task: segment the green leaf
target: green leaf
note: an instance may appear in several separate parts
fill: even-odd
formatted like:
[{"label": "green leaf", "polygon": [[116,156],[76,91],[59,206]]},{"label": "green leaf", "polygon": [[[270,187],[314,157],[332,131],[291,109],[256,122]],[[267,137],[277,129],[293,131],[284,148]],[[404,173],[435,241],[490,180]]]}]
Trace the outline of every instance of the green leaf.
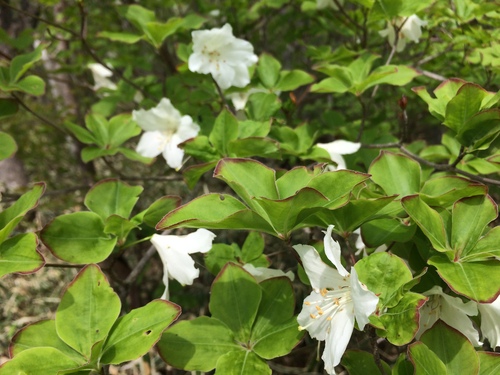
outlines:
[{"label": "green leaf", "polygon": [[429,112],[440,121],[444,121],[447,105],[451,99],[456,96],[457,91],[467,82],[457,78],[453,78],[441,83],[433,92],[435,97],[431,97],[424,86],[416,87],[411,89],[428,104]]},{"label": "green leaf", "polygon": [[31,75],[26,77],[15,83],[11,84],[11,91],[22,91],[30,95],[39,96],[45,93],[45,83],[42,78],[34,75]]},{"label": "green leaf", "polygon": [[408,346],[408,350],[409,356],[414,366],[415,374],[429,375],[442,374],[447,374],[447,370],[444,364],[434,352],[427,347],[424,343],[418,341]]},{"label": "green leaf", "polygon": [[496,260],[490,260],[471,262],[452,262],[444,256],[434,256],[429,259],[428,263],[436,267],[440,276],[454,292],[463,295],[480,303],[489,303],[498,295],[500,282],[500,261]]},{"label": "green leaf", "polygon": [[397,360],[392,369],[391,375],[414,375],[414,368],[412,364],[407,357],[406,354],[400,354],[400,355]]},{"label": "green leaf", "polygon": [[488,224],[496,218],[498,214],[498,209],[496,204],[490,196],[477,196],[459,200],[454,205],[452,213],[452,222],[451,245],[455,253],[455,261],[463,256],[467,256],[472,250],[483,233]]},{"label": "green leaf", "polygon": [[13,58],[10,64],[9,77],[10,75],[10,83],[17,82],[26,71],[37,61],[41,59],[43,49],[47,46],[44,44],[40,44],[35,50],[29,53],[17,56]]},{"label": "green leaf", "polygon": [[0,212],[0,243],[6,240],[7,238],[17,225],[22,219],[26,213],[34,208],[38,205],[40,197],[41,197],[45,190],[45,183],[41,182],[35,184],[31,190],[23,194],[16,202],[6,209]]},{"label": "green leaf", "polygon": [[108,129],[109,125],[107,120],[102,116],[94,113],[86,116],[85,120],[86,126],[91,132],[94,136],[96,140],[96,144],[102,147],[106,147],[109,142],[109,136]]},{"label": "green leaf", "polygon": [[139,5],[131,5],[122,8],[126,11],[122,12],[124,17],[140,30],[144,31],[148,22],[156,22],[156,17],[154,12],[143,7]]},{"label": "green leaf", "polygon": [[243,121],[239,121],[239,134],[237,138],[242,139],[250,137],[265,137],[269,134],[271,127],[272,120],[264,121],[258,121],[247,120]]},{"label": "green leaf", "polygon": [[106,338],[109,332],[119,315],[121,307],[120,299],[110,286],[106,278],[97,265],[89,265],[82,269],[69,286],[62,297],[56,313],[55,321],[57,333],[62,340],[85,357],[90,358],[91,351],[94,344]]},{"label": "green leaf", "polygon": [[213,245],[209,252],[205,255],[205,265],[210,272],[214,275],[217,275],[224,266],[229,262],[236,262],[238,261],[235,250],[236,244],[230,245],[219,243]]},{"label": "green leaf", "polygon": [[422,306],[426,300],[426,297],[420,294],[409,292],[402,296],[402,298],[396,306],[389,308],[380,316],[380,320],[383,324],[386,330],[384,333],[388,341],[397,346],[405,345],[412,341],[418,329],[419,313],[418,311]]},{"label": "green leaf", "polygon": [[93,134],[86,129],[69,121],[64,121],[64,125],[79,141],[85,144],[96,144],[97,142],[96,138],[93,135]]},{"label": "green leaf", "polygon": [[378,157],[372,163],[368,171],[372,175],[371,179],[376,183],[381,186],[388,195],[398,194],[402,197],[413,194],[418,193],[420,189],[421,179],[421,172],[419,163],[406,156],[385,151],[381,151]]},{"label": "green leaf", "polygon": [[260,208],[258,211],[263,217],[265,214],[267,219],[276,232],[279,238],[288,239],[293,230],[308,225],[305,221],[311,214],[311,207],[320,207],[328,205],[331,202],[322,194],[314,189],[306,187],[302,189],[293,196],[280,200],[273,200],[266,198],[253,198]]},{"label": "green leaf", "polygon": [[116,236],[118,240],[117,241],[117,245],[122,245],[125,241],[131,230],[135,228],[139,228],[137,224],[122,217],[117,215],[111,215],[105,220],[105,224],[103,232],[106,234],[110,234]]},{"label": "green leaf", "polygon": [[37,236],[33,233],[27,233],[23,234],[20,234],[6,240],[0,244],[0,277],[10,273],[29,273],[38,271],[45,263],[45,262],[42,256],[37,250]]},{"label": "green leaf", "polygon": [[478,375],[493,375],[497,374],[500,370],[500,354],[493,352],[485,352],[479,351],[481,352],[477,352],[479,358],[480,364],[480,370]]},{"label": "green leaf", "polygon": [[169,36],[174,34],[184,23],[183,19],[176,17],[171,17],[166,23],[154,22],[149,22],[144,25],[143,29],[148,38],[156,49],[160,48],[164,40]]},{"label": "green leaf", "polygon": [[[375,361],[373,354],[367,352],[356,350],[347,350],[342,357],[341,363],[348,371],[350,375],[364,375],[368,374],[373,375],[377,375],[382,374],[380,370]],[[388,364],[384,361],[380,361],[385,370],[385,374],[389,374],[391,370]]]},{"label": "green leaf", "polygon": [[420,192],[420,198],[430,206],[434,206],[449,207],[458,200],[462,198],[488,194],[487,193],[487,188],[484,184],[476,183],[467,179],[456,176],[442,176],[430,179],[425,182]]},{"label": "green leaf", "polygon": [[13,137],[8,134],[9,133],[1,132],[0,130],[0,160],[6,159],[12,156],[16,153],[17,149],[17,145]]},{"label": "green leaf", "polygon": [[181,311],[180,307],[168,301],[160,300],[154,300],[145,306],[133,310],[124,316],[120,317],[113,326],[107,338],[102,351],[101,363],[110,364],[118,364],[124,362],[133,360],[147,353],[151,348],[160,338],[163,332],[171,323],[177,319]]},{"label": "green leaf", "polygon": [[85,364],[86,360],[76,351],[70,347],[58,337],[56,329],[55,320],[44,320],[29,325],[18,331],[11,341],[10,352],[14,357],[18,355],[21,352],[31,348],[42,347],[50,347],[58,350],[81,365]]},{"label": "green leaf", "polygon": [[96,214],[92,212],[78,212],[62,215],[57,217],[43,229],[40,235],[42,241],[51,251],[57,257],[71,263],[82,264],[97,263],[106,259],[113,250],[117,241],[117,237],[112,237],[104,233],[104,224],[102,219]]},{"label": "green leaf", "polygon": [[180,206],[181,198],[177,196],[172,196],[168,195],[160,198],[150,205],[148,209],[145,212],[143,218],[143,222],[152,227],[155,227],[158,222],[168,213]]},{"label": "green leaf", "polygon": [[139,196],[144,189],[140,186],[131,186],[124,182],[113,179],[110,179],[101,181],[93,186],[88,192],[85,198],[84,203],[87,208],[100,216],[104,220],[114,214],[125,218],[129,217],[137,201]]},{"label": "green leaf", "polygon": [[312,85],[311,92],[324,93],[344,93],[348,91],[353,85],[353,78],[350,70],[346,67],[336,66],[331,70],[327,73],[331,76],[323,80],[316,84]]},{"label": "green leaf", "polygon": [[497,137],[500,131],[500,110],[496,109],[490,109],[478,113],[469,118],[459,131],[456,137],[459,142],[464,145],[469,147],[470,150],[486,150]]},{"label": "green leaf", "polygon": [[216,229],[231,229],[258,230],[275,235],[274,229],[261,217],[247,208],[242,202],[230,195],[220,194],[208,194],[199,197],[167,214],[157,225],[157,229],[161,230],[178,227]]},{"label": "green leaf", "polygon": [[281,69],[281,65],[280,62],[270,55],[264,52],[259,58],[257,69],[257,73],[261,82],[265,87],[270,89],[274,87],[277,82],[279,78],[279,74]]},{"label": "green leaf", "polygon": [[382,253],[375,253],[358,261],[355,267],[360,279],[368,288],[372,292],[379,296],[381,305],[388,307],[394,307],[400,301],[403,296],[403,286],[412,280],[412,273],[408,267],[402,259],[389,253],[384,252]]},{"label": "green leaf", "polygon": [[113,41],[120,42],[128,44],[134,44],[141,40],[143,38],[142,35],[132,34],[133,33],[119,32],[111,32],[104,31],[97,33],[97,37],[105,38],[109,39]]},{"label": "green leaf", "polygon": [[447,374],[477,375],[479,371],[479,358],[473,346],[466,337],[459,332],[442,321],[438,320],[431,329],[423,333],[420,339],[445,365]]},{"label": "green leaf", "polygon": [[206,372],[214,369],[219,358],[223,355],[234,350],[241,350],[240,346],[236,344],[234,337],[234,333],[223,323],[216,319],[202,316],[193,320],[179,322],[166,330],[157,345],[161,357],[168,363],[175,367],[190,371],[202,371]]},{"label": "green leaf", "polygon": [[250,351],[246,350],[242,350],[238,351],[232,351],[220,357],[219,358],[216,365],[216,371],[215,375],[271,375],[272,372],[267,363],[258,357],[257,355]]},{"label": "green leaf", "polygon": [[480,110],[482,101],[486,95],[486,91],[477,84],[470,83],[466,83],[459,88],[455,96],[447,103],[446,107],[445,118],[443,124],[455,131],[457,133],[459,133],[468,120]]},{"label": "green leaf", "polygon": [[253,277],[239,266],[229,263],[221,271],[214,282],[211,289],[211,297],[209,307],[213,317],[223,322],[233,331],[236,339],[241,342],[247,342],[250,337],[251,329],[257,314],[262,294],[262,290]]},{"label": "green leaf", "polygon": [[275,171],[261,163],[251,159],[231,159],[228,158],[220,160],[214,172],[214,177],[218,178],[226,182],[238,195],[244,201],[253,209],[258,210],[259,208],[253,200],[254,197],[263,197],[271,199],[279,199],[275,183]]},{"label": "green leaf", "polygon": [[260,257],[263,253],[265,244],[263,236],[257,232],[250,232],[246,238],[241,250],[242,261],[245,263],[249,263],[254,260]]},{"label": "green leaf", "polygon": [[379,67],[372,71],[368,77],[360,83],[355,84],[353,88],[350,91],[359,96],[369,88],[382,84],[388,84],[396,86],[403,86],[409,83],[419,74],[416,70],[406,66],[400,65],[401,66],[387,65]]},{"label": "green leaf", "polygon": [[[385,197],[370,199],[360,199],[352,200],[345,204],[345,205],[334,210],[320,210],[315,216],[321,219],[318,221],[314,220],[318,225],[326,227],[331,224],[335,225],[335,231],[342,234],[346,234],[350,233],[359,227],[365,222],[377,217],[377,213],[393,201],[395,196],[390,197]],[[311,224],[311,218],[306,221]]]},{"label": "green leaf", "polygon": [[246,109],[249,119],[257,121],[266,121],[271,117],[280,109],[282,104],[280,100],[276,94],[272,93],[266,93],[258,92],[250,95],[246,107]]},{"label": "green leaf", "polygon": [[269,138],[253,137],[249,137],[244,139],[238,139],[231,141],[228,145],[228,152],[230,156],[235,157],[239,157],[264,156],[269,155],[270,158],[272,154],[276,154],[279,150],[279,143],[276,141]]},{"label": "green leaf", "polygon": [[285,91],[292,91],[300,87],[311,83],[314,81],[315,77],[310,74],[298,69],[296,69],[289,71],[281,71],[280,78],[278,82],[275,87],[276,90]]},{"label": "green leaf", "polygon": [[479,239],[475,246],[469,251],[467,255],[461,256],[461,260],[465,262],[465,261],[486,260],[495,257],[500,258],[500,248],[498,245],[500,242],[500,226],[496,226],[487,232],[485,236]]},{"label": "green leaf", "polygon": [[119,151],[115,149],[108,149],[97,147],[84,147],[86,148],[82,149],[81,156],[83,163],[87,163],[99,157],[115,155]]},{"label": "green leaf", "polygon": [[196,184],[203,175],[209,171],[215,168],[217,161],[194,165],[187,168],[183,171],[183,176],[186,183],[189,188],[192,189],[196,186]]},{"label": "green leaf", "polygon": [[121,145],[128,140],[140,134],[142,130],[136,123],[132,118],[130,114],[122,114],[115,116],[109,120],[108,127],[109,147],[117,147]]},{"label": "green leaf", "polygon": [[251,342],[252,350],[261,357],[266,359],[270,359],[288,354],[297,344],[299,340],[304,336],[305,331],[299,331],[297,321],[293,314],[295,303],[292,286],[288,277],[279,277],[262,281],[260,285],[262,288],[262,298],[254,325],[252,329],[251,338]]},{"label": "green leaf", "polygon": [[435,250],[442,252],[452,251],[448,244],[447,233],[443,219],[439,214],[439,213],[430,207],[417,195],[413,195],[403,198],[401,202],[405,210],[420,228],[431,242]]},{"label": "green leaf", "polygon": [[226,109],[224,109],[219,115],[216,120],[213,128],[210,134],[209,139],[210,141],[220,154],[227,156],[228,154],[228,143],[238,138],[238,122],[235,116]]},{"label": "green leaf", "polygon": [[0,366],[0,375],[10,375],[17,374],[21,375],[26,374],[57,374],[59,371],[71,369],[79,367],[79,363],[75,362],[72,358],[68,357],[60,351],[51,347],[38,347],[28,349],[20,353],[12,359],[6,362]]},{"label": "green leaf", "polygon": [[417,226],[415,225],[409,225],[398,219],[376,219],[365,223],[361,227],[363,241],[368,247],[375,248],[383,244],[394,242],[407,242],[414,236]]}]

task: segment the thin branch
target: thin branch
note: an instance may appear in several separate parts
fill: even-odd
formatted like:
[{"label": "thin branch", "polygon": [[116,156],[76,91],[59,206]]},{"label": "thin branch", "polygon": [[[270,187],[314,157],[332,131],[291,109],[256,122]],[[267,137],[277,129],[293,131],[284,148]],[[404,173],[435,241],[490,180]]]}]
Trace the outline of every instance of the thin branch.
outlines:
[{"label": "thin branch", "polygon": [[72,30],[53,22],[22,10],[15,7],[2,0],[0,3],[5,6],[27,17],[29,17],[38,21],[59,29],[69,33],[73,36],[78,37],[78,34]]},{"label": "thin branch", "polygon": [[364,131],[365,124],[367,116],[367,107],[361,96],[357,96],[359,102],[362,108],[362,115],[360,127],[356,140],[356,142],[360,142],[362,135]]},{"label": "thin branch", "polygon": [[149,261],[154,255],[157,252],[155,247],[154,246],[150,246],[146,253],[142,256],[140,260],[131,272],[128,277],[124,280],[124,284],[127,285],[133,283],[144,268]]},{"label": "thin branch", "polygon": [[52,263],[45,263],[44,267],[59,268],[81,268],[84,266],[82,265],[70,264]]},{"label": "thin branch", "polygon": [[338,0],[333,0],[338,9],[343,16],[356,28],[362,31],[364,30],[362,26],[349,16],[349,15],[345,10],[341,4]]},{"label": "thin branch", "polygon": [[220,87],[211,74],[210,76],[211,78],[216,87],[218,93],[221,99],[224,108],[225,106],[231,113],[235,114],[228,104],[222,91]]},{"label": "thin branch", "polygon": [[64,134],[68,134],[71,135],[63,128],[44,117],[39,114],[32,109],[16,94],[12,92],[11,95],[17,102],[18,104],[34,116],[46,124],[64,133]]}]

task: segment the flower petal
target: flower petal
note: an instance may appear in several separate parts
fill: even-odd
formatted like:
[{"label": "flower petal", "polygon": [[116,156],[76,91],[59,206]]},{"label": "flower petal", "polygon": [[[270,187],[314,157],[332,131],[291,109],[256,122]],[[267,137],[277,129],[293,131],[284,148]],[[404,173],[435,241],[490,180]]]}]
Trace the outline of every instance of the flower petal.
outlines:
[{"label": "flower petal", "polygon": [[145,157],[155,157],[163,152],[168,141],[168,139],[164,133],[159,131],[146,131],[141,137],[136,149],[139,154]]},{"label": "flower petal", "polygon": [[284,277],[282,276],[288,277],[292,282],[296,276],[290,271],[286,273],[281,270],[262,267],[256,267],[249,263],[243,264],[243,268],[251,274],[256,280],[259,283],[270,278],[279,277]]},{"label": "flower petal", "polygon": [[325,364],[325,369],[328,374],[335,374],[334,367],[339,364],[344,353],[351,338],[354,326],[354,317],[351,311],[346,308],[339,311],[334,318],[334,323],[331,324],[330,330],[327,335],[325,342],[325,347],[322,357]]},{"label": "flower petal", "polygon": [[365,285],[360,282],[357,275],[356,269],[352,266],[350,278],[351,294],[354,307],[354,312],[359,329],[363,330],[365,326],[369,321],[369,317],[376,309],[379,299],[375,294],[367,289]]},{"label": "flower petal", "polygon": [[292,247],[296,250],[300,257],[304,268],[313,288],[318,291],[324,288],[337,288],[349,285],[345,278],[340,275],[337,271],[323,262],[320,256],[314,247],[307,245],[295,245]]},{"label": "flower petal", "polygon": [[333,240],[331,233],[334,227],[333,225],[329,225],[326,232],[324,230],[325,235],[324,240],[324,245],[325,253],[328,258],[337,269],[337,270],[341,276],[348,276],[349,272],[344,268],[341,262],[341,250],[340,245],[337,241]]},{"label": "flower petal", "polygon": [[330,302],[325,299],[323,295],[313,290],[310,295],[304,300],[303,307],[297,318],[299,324],[301,329],[305,329],[309,332],[310,336],[318,340],[325,340],[327,333],[330,329],[332,322],[329,318],[330,315],[319,315],[317,307],[323,308],[330,303]]},{"label": "flower petal", "polygon": [[483,334],[489,341],[492,348],[500,346],[500,297],[496,297],[498,298],[492,303],[488,304],[478,304],[478,308],[481,314],[481,330]]},{"label": "flower petal", "polygon": [[132,113],[133,118],[142,129],[146,131],[160,131],[175,132],[180,124],[181,118],[180,112],[171,104],[170,100],[163,97],[157,106],[148,110],[141,109],[136,111],[135,109]]}]

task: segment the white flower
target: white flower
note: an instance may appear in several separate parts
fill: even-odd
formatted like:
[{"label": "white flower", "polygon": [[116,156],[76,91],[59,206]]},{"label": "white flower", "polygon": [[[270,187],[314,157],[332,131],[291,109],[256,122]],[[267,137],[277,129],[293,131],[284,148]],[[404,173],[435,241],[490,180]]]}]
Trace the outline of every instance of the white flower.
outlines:
[{"label": "white flower", "polygon": [[422,21],[417,15],[413,15],[407,18],[397,18],[392,24],[388,23],[386,30],[379,31],[379,34],[384,37],[387,36],[391,46],[394,46],[395,41],[396,37],[395,31],[395,27],[399,28],[398,40],[396,48],[396,52],[401,52],[405,48],[406,40],[410,40],[417,43],[422,34],[421,27],[427,25],[427,21]]},{"label": "white flower", "polygon": [[210,73],[221,89],[226,89],[232,86],[241,87],[245,87],[250,81],[248,67],[254,64],[258,61],[258,57],[253,53],[253,46],[247,41],[234,37],[232,33],[232,26],[226,23],[222,28],[214,28],[210,30],[192,31],[193,43],[193,52],[190,56],[188,61],[189,71],[205,74]]},{"label": "white flower", "polygon": [[325,149],[329,153],[330,157],[337,165],[337,167],[330,165],[328,169],[331,170],[339,170],[346,169],[345,159],[341,156],[343,155],[356,153],[360,148],[362,144],[358,143],[342,140],[336,140],[327,144],[319,143],[315,146]]},{"label": "white flower", "polygon": [[438,319],[440,319],[466,336],[475,347],[483,345],[479,340],[478,332],[474,328],[469,316],[477,315],[478,311],[476,304],[472,301],[465,303],[458,297],[453,297],[443,293],[442,288],[438,286],[434,286],[433,288],[423,293],[429,298],[419,311],[420,315],[419,326],[416,336],[417,340],[427,330],[431,328]]},{"label": "white flower", "polygon": [[178,110],[174,108],[169,99],[163,98],[158,105],[158,106],[149,110],[144,110],[132,111],[133,118],[141,128],[145,131],[140,140],[136,150],[141,155],[147,157],[155,157],[162,153],[167,163],[172,168],[177,169],[181,168],[184,151],[178,147],[179,144],[188,139],[195,137],[198,133],[201,127],[194,123],[189,115],[182,116]]},{"label": "white flower", "polygon": [[286,276],[293,282],[295,275],[290,271],[286,272],[286,273],[282,271],[277,269],[273,269],[262,267],[256,267],[249,263],[243,264],[243,268],[247,271],[253,276],[254,276],[257,282],[259,283],[270,278],[277,277]]},{"label": "white flower", "polygon": [[[359,228],[352,233],[358,235],[355,244],[356,250],[355,255],[358,256],[363,253],[363,257],[364,257],[368,256],[366,244],[363,241],[361,234],[361,229]],[[388,248],[385,244],[382,244],[373,251],[373,253],[385,252]]]},{"label": "white flower", "polygon": [[117,87],[117,85],[107,78],[113,75],[112,71],[107,68],[101,64],[97,63],[92,63],[87,66],[91,71],[93,76],[94,82],[94,86],[93,88],[95,92],[101,88],[106,88],[114,91]]},{"label": "white flower", "polygon": [[194,261],[189,254],[196,253],[206,253],[211,249],[213,240],[216,235],[205,229],[198,229],[197,231],[184,236],[166,235],[162,235],[154,234],[150,240],[158,252],[162,261],[164,270],[163,281],[166,287],[161,299],[169,299],[168,285],[169,279],[174,279],[183,285],[192,285],[194,279],[199,276],[199,270],[194,267]]},{"label": "white flower", "polygon": [[298,317],[299,329],[306,329],[311,336],[321,341],[325,340],[325,349],[322,356],[325,366],[325,370],[330,374],[334,374],[334,367],[338,365],[351,337],[355,319],[361,331],[369,321],[368,317],[375,311],[379,298],[359,281],[355,268],[351,268],[351,274],[342,266],[340,258],[341,254],[340,245],[330,237],[334,225],[330,225],[325,233],[324,243],[325,253],[330,261],[336,266],[336,270],[323,262],[314,247],[306,245],[295,245],[294,249],[298,252],[313,289],[312,293],[305,299],[303,308]]},{"label": "white flower", "polygon": [[492,348],[500,346],[500,297],[497,297],[495,301],[489,304],[477,304],[479,312],[481,313],[481,329],[483,336],[488,339]]}]

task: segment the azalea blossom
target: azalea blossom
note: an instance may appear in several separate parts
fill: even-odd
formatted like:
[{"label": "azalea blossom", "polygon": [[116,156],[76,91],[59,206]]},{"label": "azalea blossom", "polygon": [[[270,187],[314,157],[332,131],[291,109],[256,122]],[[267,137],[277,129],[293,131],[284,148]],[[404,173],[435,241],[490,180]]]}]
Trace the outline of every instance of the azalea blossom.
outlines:
[{"label": "azalea blossom", "polygon": [[329,143],[319,143],[315,146],[325,149],[329,153],[330,157],[337,165],[337,167],[332,166],[334,165],[329,165],[328,170],[339,170],[346,169],[345,159],[341,156],[343,155],[356,153],[360,148],[362,144],[343,140],[336,140]]},{"label": "azalea blossom", "polygon": [[165,290],[161,298],[165,300],[169,298],[168,284],[170,279],[174,279],[183,285],[192,285],[194,279],[199,276],[199,270],[195,268],[194,261],[189,254],[198,253],[206,253],[211,249],[213,240],[216,236],[211,232],[205,229],[198,229],[197,231],[183,236],[154,234],[150,240],[158,252],[162,261],[164,270],[163,281],[165,285]]},{"label": "azalea blossom", "polygon": [[259,283],[270,278],[279,277],[283,276],[288,277],[292,282],[296,276],[290,271],[286,272],[286,273],[281,270],[268,268],[264,267],[256,267],[249,263],[243,264],[243,268],[251,274],[257,281]]},{"label": "azalea blossom", "polygon": [[188,62],[189,71],[205,74],[211,74],[221,89],[226,89],[232,86],[239,87],[244,87],[249,84],[250,80],[248,68],[253,65],[258,61],[258,57],[253,53],[253,47],[251,43],[245,40],[234,37],[232,31],[231,25],[226,24],[221,28],[214,28],[210,30],[201,30],[192,32],[193,44],[193,52],[190,56]]},{"label": "azalea blossom", "polygon": [[116,84],[109,79],[113,74],[111,70],[101,64],[97,63],[92,63],[87,66],[91,71],[94,81],[94,86],[93,88],[95,92],[101,88],[106,88],[112,90],[116,90],[117,88]]},{"label": "azalea blossom", "polygon": [[478,309],[481,314],[481,329],[483,336],[488,339],[492,348],[500,346],[500,297],[498,297],[492,303],[486,304],[481,303],[477,304]]},{"label": "azalea blossom", "polygon": [[158,106],[149,110],[140,110],[132,112],[133,118],[137,123],[145,132],[142,136],[138,144],[136,151],[141,155],[147,157],[155,157],[162,154],[169,166],[177,170],[181,167],[184,151],[178,147],[179,144],[197,135],[200,129],[198,125],[194,123],[191,117],[187,115],[182,116],[178,110],[172,105],[169,99],[163,97]]},{"label": "azalea blossom", "polygon": [[384,37],[388,37],[389,43],[393,47],[395,43],[396,39],[395,27],[399,29],[398,39],[396,49],[397,52],[401,52],[405,48],[407,39],[416,43],[417,43],[422,34],[421,27],[427,25],[427,21],[423,21],[416,15],[412,15],[406,18],[398,17],[392,24],[388,23],[386,30],[379,31],[379,34]]},{"label": "azalea blossom", "polygon": [[479,340],[478,331],[474,328],[469,316],[474,316],[478,314],[477,304],[472,301],[465,303],[459,298],[450,296],[444,293],[441,287],[435,286],[422,294],[430,297],[419,311],[420,315],[419,326],[416,336],[417,340],[427,330],[431,328],[438,319],[440,319],[466,336],[475,347],[483,345]]},{"label": "azalea blossom", "polygon": [[368,290],[366,286],[359,281],[355,268],[351,268],[351,274],[341,265],[341,252],[340,245],[330,236],[334,225],[330,225],[325,233],[324,243],[325,253],[329,260],[334,264],[337,269],[332,268],[323,262],[315,248],[307,245],[295,245],[294,248],[300,256],[305,271],[309,278],[313,291],[305,300],[303,308],[298,317],[299,329],[306,329],[312,337],[325,342],[325,349],[322,356],[325,366],[325,370],[330,374],[334,374],[334,367],[339,364],[342,356],[346,349],[353,331],[355,319],[361,331],[369,321],[369,317],[376,309],[379,299],[374,293]]}]

